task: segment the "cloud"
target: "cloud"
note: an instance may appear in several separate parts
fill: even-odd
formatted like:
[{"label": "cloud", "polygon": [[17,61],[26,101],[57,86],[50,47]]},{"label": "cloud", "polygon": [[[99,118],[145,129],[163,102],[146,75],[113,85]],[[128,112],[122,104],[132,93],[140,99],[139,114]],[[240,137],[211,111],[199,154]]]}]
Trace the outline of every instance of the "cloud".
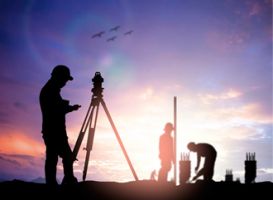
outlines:
[{"label": "cloud", "polygon": [[40,120],[40,116],[37,117],[38,113],[40,115],[38,100],[38,91],[36,91],[36,84],[30,84],[26,82],[22,84],[21,80],[16,80],[5,78],[5,81],[0,84],[1,97],[0,104],[0,123],[1,127],[0,134],[4,132],[10,132],[11,129],[17,129],[21,131],[28,131],[32,128],[39,125],[38,122]]},{"label": "cloud", "polygon": [[[273,181],[273,168],[258,168],[257,171],[257,175],[255,180],[256,182]],[[244,179],[245,171],[243,170],[237,170],[233,171],[234,178],[240,178],[241,182],[244,182],[245,178]]]},{"label": "cloud", "polygon": [[[214,122],[218,122],[221,124],[225,124],[229,123],[234,125],[243,124],[260,124],[273,123],[271,107],[272,107],[272,103],[267,96],[268,91],[261,89],[255,89],[254,91],[251,89],[240,90],[236,89],[228,89],[216,93],[201,93],[196,96],[199,98],[195,98],[194,104],[198,104],[198,110],[197,114],[201,118],[209,119],[212,123]],[[264,97],[261,99],[257,96]],[[265,93],[266,95],[261,95]],[[222,121],[223,123],[219,122]]]},{"label": "cloud", "polygon": [[[122,152],[117,145],[108,145],[98,144],[99,139],[95,143],[89,159],[89,167],[87,171],[87,179],[97,180],[104,181],[127,181],[131,180],[130,170],[122,153]],[[82,176],[84,163],[85,163],[85,153],[80,152],[78,157],[78,161],[74,165],[74,169],[75,173],[79,178]],[[103,144],[111,143],[108,141]],[[112,141],[113,143],[117,143],[117,141]],[[62,169],[62,166],[59,167]]]},{"label": "cloud", "polygon": [[43,168],[44,162],[41,158],[41,157],[25,155],[23,154],[12,154],[0,153],[0,164],[1,166],[0,179],[4,180],[21,179],[28,181],[43,175],[44,167]]},{"label": "cloud", "polygon": [[[250,36],[248,32],[244,32],[243,30],[233,28],[225,30],[223,30],[223,27],[219,27],[214,30],[213,29],[213,28],[207,32],[206,41],[208,47],[212,50],[223,55],[226,53],[230,53],[235,52],[239,53],[240,52],[244,49],[246,42],[249,40]],[[226,23],[224,27],[228,27]],[[230,31],[232,30],[236,29],[235,30],[237,31]]]},{"label": "cloud", "polygon": [[245,19],[249,19],[253,17],[260,17],[263,15],[267,14],[268,10],[269,12],[272,5],[272,1],[270,0],[252,0],[250,1],[244,1],[233,3],[235,2],[230,1],[226,1],[228,7],[229,6],[232,10],[233,8],[234,13],[238,16]]},{"label": "cloud", "polygon": [[273,168],[261,168],[257,170],[259,174],[271,174],[272,177],[273,173]]},{"label": "cloud", "polygon": [[30,138],[27,134],[21,133],[7,133],[3,134],[0,134],[0,141],[1,145],[0,150],[1,153],[18,154],[30,155],[31,156],[40,155],[44,153],[44,146],[41,142],[37,141],[31,137]]},{"label": "cloud", "polygon": [[154,93],[154,92],[153,88],[149,87],[145,89],[139,96],[140,99],[142,100],[146,100],[150,98],[151,98]]},{"label": "cloud", "polygon": [[11,159],[7,158],[6,154],[3,154],[6,156],[4,156],[0,154],[0,160],[1,160],[5,162],[7,162],[15,166],[20,167],[21,165],[18,161]]},{"label": "cloud", "polygon": [[[263,86],[262,84],[259,86],[254,86],[247,90],[244,95],[243,97],[243,101],[248,104],[253,104],[257,103],[259,107],[258,109],[260,114],[261,114],[268,117],[268,118],[272,118],[272,84],[272,80],[268,81],[268,83],[265,83],[266,80],[259,80],[265,84]],[[272,72],[273,71],[269,72],[272,73]]]},{"label": "cloud", "polygon": [[273,165],[272,168],[258,168],[257,171],[257,181],[273,181]]},{"label": "cloud", "polygon": [[8,113],[7,113],[4,111],[0,111],[0,123],[1,125],[8,124],[10,121]]},{"label": "cloud", "polygon": [[215,132],[215,135],[219,135],[217,136],[222,138],[220,139],[223,140],[229,138],[233,140],[233,143],[235,139],[236,140],[240,141],[241,140],[254,140],[259,141],[266,140],[270,140],[273,138],[271,137],[270,136],[271,132],[270,127],[272,124],[266,125],[268,124],[242,124],[240,125],[232,124],[228,127],[223,128],[225,129],[211,130],[211,133]]},{"label": "cloud", "polygon": [[202,94],[198,95],[202,102],[206,104],[210,104],[216,101],[219,101],[233,99],[238,98],[243,95],[243,93],[237,90],[231,88],[229,89],[228,90],[223,92],[224,93],[216,94]]},{"label": "cloud", "polygon": [[13,103],[13,106],[18,109],[23,111],[27,111],[27,105],[24,103],[17,101]]},{"label": "cloud", "polygon": [[[271,23],[272,19],[272,2],[256,0],[252,0],[250,1],[225,1],[226,7],[229,11],[229,15],[227,15],[223,18],[218,18],[214,19],[214,24],[207,33],[207,45],[213,50],[217,51],[221,53],[237,53],[237,54],[246,52],[253,48],[252,44],[255,44],[258,40],[269,43],[269,38],[267,32],[268,26],[272,27]],[[256,30],[259,29],[259,32]]]},{"label": "cloud", "polygon": [[261,13],[262,9],[261,5],[258,3],[256,2],[252,4],[249,11],[249,16],[253,16],[258,15]]},{"label": "cloud", "polygon": [[229,120],[236,121],[244,123],[272,123],[272,117],[267,115],[263,113],[261,108],[262,106],[258,103],[251,103],[249,104],[245,104],[237,106],[232,106],[225,108],[224,107],[216,109],[214,113],[213,112],[214,117],[218,118],[218,117],[223,120]]}]

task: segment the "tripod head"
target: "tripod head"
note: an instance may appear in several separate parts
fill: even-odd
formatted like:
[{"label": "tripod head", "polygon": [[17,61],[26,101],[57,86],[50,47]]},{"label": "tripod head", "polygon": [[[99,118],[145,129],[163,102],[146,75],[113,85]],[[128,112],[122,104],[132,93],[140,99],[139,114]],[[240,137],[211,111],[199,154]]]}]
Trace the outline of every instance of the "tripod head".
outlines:
[{"label": "tripod head", "polygon": [[101,75],[100,72],[96,72],[95,75],[92,80],[93,84],[93,87],[91,91],[92,91],[93,95],[92,97],[96,97],[100,98],[103,97],[102,93],[104,88],[102,88],[102,84],[104,80]]}]

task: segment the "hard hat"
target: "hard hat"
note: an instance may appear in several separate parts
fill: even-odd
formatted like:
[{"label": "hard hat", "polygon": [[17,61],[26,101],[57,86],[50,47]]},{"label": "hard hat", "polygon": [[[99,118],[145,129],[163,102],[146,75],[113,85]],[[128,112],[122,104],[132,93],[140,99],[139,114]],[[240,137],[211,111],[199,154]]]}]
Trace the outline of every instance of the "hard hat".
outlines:
[{"label": "hard hat", "polygon": [[64,78],[68,80],[73,80],[73,78],[70,73],[70,69],[67,66],[63,65],[57,65],[52,71],[51,75],[54,77],[60,78]]}]

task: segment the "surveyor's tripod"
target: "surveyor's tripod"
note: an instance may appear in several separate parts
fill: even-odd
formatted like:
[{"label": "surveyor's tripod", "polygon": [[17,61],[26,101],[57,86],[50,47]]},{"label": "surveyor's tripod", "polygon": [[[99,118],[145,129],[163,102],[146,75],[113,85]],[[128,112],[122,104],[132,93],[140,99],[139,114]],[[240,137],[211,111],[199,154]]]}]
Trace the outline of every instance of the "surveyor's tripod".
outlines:
[{"label": "surveyor's tripod", "polygon": [[137,182],[138,178],[133,166],[131,162],[124,146],[117,130],[112,119],[105,103],[103,99],[102,91],[103,91],[102,85],[103,79],[100,73],[96,71],[94,78],[92,79],[94,86],[92,90],[93,93],[90,105],[89,107],[83,123],[77,140],[73,151],[73,154],[75,161],[85,134],[88,128],[88,135],[86,148],[86,155],[83,173],[83,181],[84,179],[85,181],[87,172],[90,154],[91,150],[92,150],[94,138],[96,127],[97,120],[99,109],[100,104],[101,104],[103,108],[112,127],[118,141],[124,155],[126,159],[134,177]]}]

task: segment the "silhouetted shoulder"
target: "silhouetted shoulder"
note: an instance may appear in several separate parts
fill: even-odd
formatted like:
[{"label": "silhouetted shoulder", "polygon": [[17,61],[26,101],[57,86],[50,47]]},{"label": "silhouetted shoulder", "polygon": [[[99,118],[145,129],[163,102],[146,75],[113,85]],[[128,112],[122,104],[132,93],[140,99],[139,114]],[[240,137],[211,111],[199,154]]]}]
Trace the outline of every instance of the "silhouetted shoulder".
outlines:
[{"label": "silhouetted shoulder", "polygon": [[200,155],[205,156],[213,154],[217,154],[217,152],[215,148],[210,144],[206,143],[197,143],[196,146],[197,151]]}]

